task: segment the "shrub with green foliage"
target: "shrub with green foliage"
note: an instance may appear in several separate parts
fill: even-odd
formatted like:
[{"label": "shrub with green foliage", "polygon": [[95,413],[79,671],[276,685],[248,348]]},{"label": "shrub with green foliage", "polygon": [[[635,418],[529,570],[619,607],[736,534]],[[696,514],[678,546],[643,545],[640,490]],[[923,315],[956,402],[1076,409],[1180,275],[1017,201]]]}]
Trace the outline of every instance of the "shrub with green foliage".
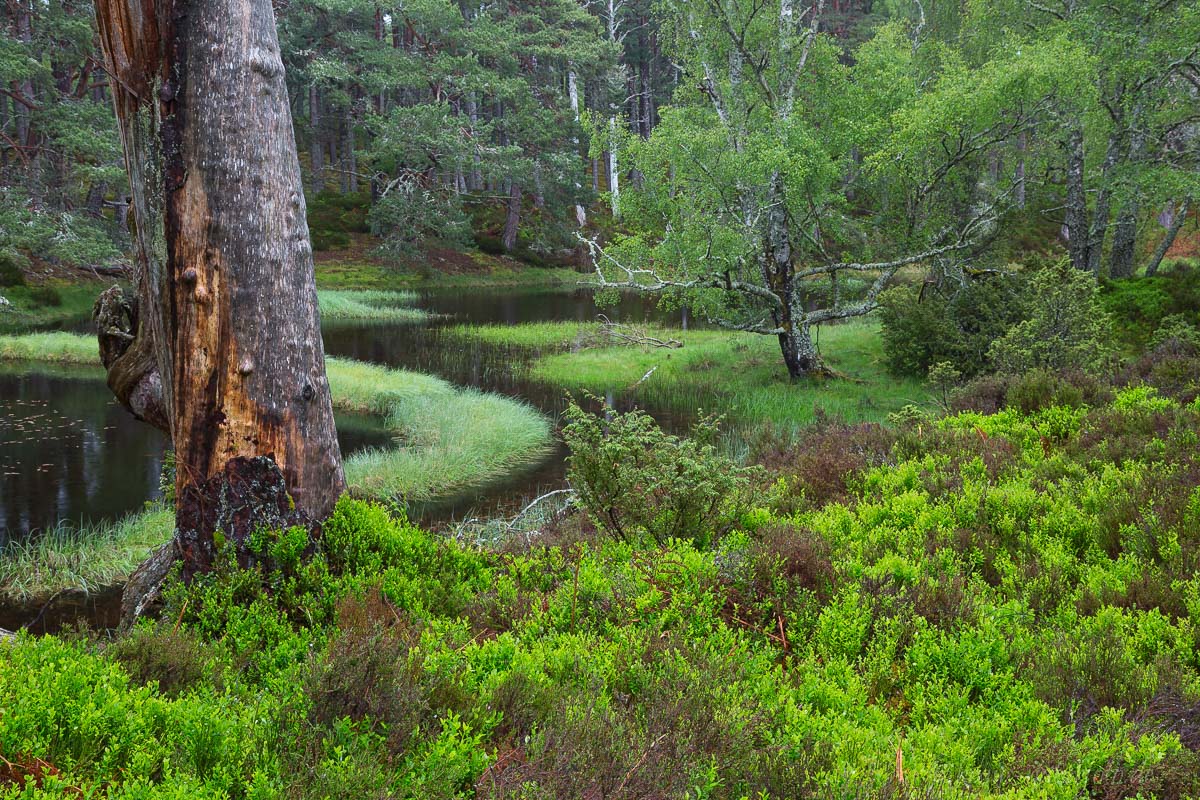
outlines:
[{"label": "shrub with green foliage", "polygon": [[1005,335],[991,345],[989,356],[997,371],[1016,374],[1036,369],[1056,371],[1071,370],[1093,373],[1104,371],[1113,362],[1112,322],[1101,303],[1095,278],[1091,273],[1073,268],[1065,260],[1051,268],[1041,270],[1031,278],[1029,290],[1028,317],[1012,326]]},{"label": "shrub with green foliage", "polygon": [[604,416],[594,415],[572,402],[566,411],[563,438],[569,449],[567,478],[578,495],[578,502],[597,526],[627,541],[647,533],[654,541],[664,542],[671,538],[690,538],[701,546],[722,536],[734,523],[748,483],[748,471],[718,453],[715,443],[718,430],[716,421],[710,418],[695,423],[686,439],[663,432],[649,415],[637,409],[623,414],[606,407]]},{"label": "shrub with green foliage", "polygon": [[996,274],[970,280],[963,285],[946,281],[944,285],[928,284],[923,287],[897,286],[882,294],[880,300],[883,344],[889,370],[896,374],[925,377],[931,367],[940,362],[947,362],[969,378],[990,368],[988,350],[992,342],[1004,335],[1012,325],[1024,318],[1026,302],[1024,278],[1016,274]]},{"label": "shrub with green foliage", "polygon": [[1102,286],[1101,299],[1105,309],[1114,319],[1117,331],[1124,342],[1132,347],[1154,346],[1155,333],[1166,324],[1177,326],[1183,324],[1200,325],[1200,270],[1180,264],[1153,277],[1141,277],[1105,282]]}]

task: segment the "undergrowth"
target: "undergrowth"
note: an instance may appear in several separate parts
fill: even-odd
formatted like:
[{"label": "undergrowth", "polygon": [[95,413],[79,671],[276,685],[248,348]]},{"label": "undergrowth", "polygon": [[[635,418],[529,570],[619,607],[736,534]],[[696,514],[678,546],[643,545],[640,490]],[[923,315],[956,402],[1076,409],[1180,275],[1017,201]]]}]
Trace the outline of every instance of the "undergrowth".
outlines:
[{"label": "undergrowth", "polygon": [[[618,532],[599,509],[554,523],[535,536],[483,547],[429,534],[383,506],[346,498],[339,503],[312,558],[302,532],[262,533],[253,542],[264,557],[249,571],[226,564],[188,586],[173,586],[160,622],[145,621],[126,637],[21,637],[0,648],[0,782],[5,796],[211,797],[612,798],[1049,798],[1190,797],[1200,789],[1200,404],[1134,381],[1096,401],[963,412],[938,419],[911,414],[892,430],[829,422],[809,449],[761,448],[754,500],[676,529],[626,515]],[[638,503],[634,489],[601,502]]]}]

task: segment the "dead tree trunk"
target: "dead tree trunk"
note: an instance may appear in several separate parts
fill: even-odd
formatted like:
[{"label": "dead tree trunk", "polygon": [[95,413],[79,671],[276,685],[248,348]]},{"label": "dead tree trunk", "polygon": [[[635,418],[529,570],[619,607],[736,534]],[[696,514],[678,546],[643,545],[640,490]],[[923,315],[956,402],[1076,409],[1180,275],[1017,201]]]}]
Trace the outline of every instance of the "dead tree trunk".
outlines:
[{"label": "dead tree trunk", "polygon": [[[151,392],[156,371],[162,407],[176,450],[177,536],[188,576],[212,564],[214,528],[238,544],[258,526],[312,522],[328,513],[344,485],[325,368],[301,178],[272,8],[269,0],[153,0],[98,0],[96,10],[99,33],[113,81],[112,90],[130,178],[138,255],[138,300],[125,353],[137,356],[120,382]],[[141,416],[149,419],[151,399],[142,397]]]}]

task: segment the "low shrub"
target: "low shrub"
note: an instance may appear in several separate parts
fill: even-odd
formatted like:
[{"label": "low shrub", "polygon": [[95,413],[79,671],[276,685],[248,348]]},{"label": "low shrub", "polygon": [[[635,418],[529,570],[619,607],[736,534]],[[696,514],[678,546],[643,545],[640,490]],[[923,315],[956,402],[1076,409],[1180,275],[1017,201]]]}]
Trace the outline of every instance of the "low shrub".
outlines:
[{"label": "low shrub", "polygon": [[1056,371],[1071,370],[1092,374],[1104,372],[1113,362],[1112,321],[1099,300],[1099,290],[1094,276],[1089,272],[1075,269],[1065,260],[1054,267],[1039,271],[1030,280],[1027,318],[1015,324],[1001,337],[992,343],[988,352],[993,366],[1000,372],[1018,374],[1035,369]]},{"label": "low shrub", "polygon": [[204,646],[190,630],[173,628],[165,621],[154,625],[140,624],[129,635],[114,642],[107,652],[125,668],[135,684],[141,686],[155,684],[159,693],[169,697],[175,697],[198,686],[206,679],[211,679],[210,668]]},{"label": "low shrub", "polygon": [[773,482],[784,481],[772,494],[776,509],[782,513],[791,513],[808,505],[819,507],[830,501],[844,500],[849,497],[854,478],[865,469],[890,462],[895,433],[879,424],[867,423],[852,425],[829,421],[825,421],[806,430],[793,440],[786,439],[769,430],[765,431],[752,444],[751,461],[764,467]]},{"label": "low shrub", "polygon": [[635,410],[623,414],[606,409],[607,418],[590,413],[572,401],[564,415],[563,439],[570,451],[567,461],[567,478],[578,494],[579,503],[597,525],[623,540],[632,540],[644,533],[660,543],[672,538],[691,539],[702,547],[718,539],[736,523],[752,471],[740,467],[718,452],[715,442],[718,430],[715,420],[702,420],[694,425],[687,439],[665,433],[648,414]]},{"label": "low shrub", "polygon": [[948,280],[939,284],[929,283],[922,287],[902,286],[888,290],[880,298],[883,343],[889,369],[896,374],[925,377],[932,366],[940,362],[951,363],[963,376],[972,377],[990,368],[989,346],[1026,315],[1025,279],[1018,274],[999,274],[968,281],[963,284]]}]

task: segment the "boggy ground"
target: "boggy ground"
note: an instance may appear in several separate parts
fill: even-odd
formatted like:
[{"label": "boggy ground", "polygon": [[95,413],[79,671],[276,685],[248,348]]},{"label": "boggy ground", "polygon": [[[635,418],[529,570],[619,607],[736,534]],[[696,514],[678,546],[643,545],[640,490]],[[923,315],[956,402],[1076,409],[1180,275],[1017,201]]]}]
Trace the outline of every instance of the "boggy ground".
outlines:
[{"label": "boggy ground", "polygon": [[662,540],[634,529],[617,536],[603,525],[609,510],[596,507],[491,547],[432,535],[368,502],[343,499],[311,558],[303,532],[263,533],[256,542],[263,561],[254,571],[220,570],[188,587],[174,587],[162,617],[121,636],[20,637],[0,648],[0,775],[9,796],[74,797],[102,791],[107,797],[886,798],[1183,798],[1200,793],[1200,400],[1200,350],[1179,345],[1145,357],[1110,387],[1044,375],[982,382],[955,399],[960,412],[938,419],[915,415],[895,428],[827,423],[797,444],[759,450],[749,487],[703,517],[724,522]]},{"label": "boggy ground", "polygon": [[878,323],[870,319],[823,327],[818,338],[825,359],[839,377],[789,381],[775,338],[715,329],[678,330],[649,327],[619,328],[618,334],[648,336],[660,342],[678,342],[678,348],[634,343],[610,335],[600,323],[553,322],[518,325],[455,326],[447,332],[465,341],[479,341],[532,354],[528,377],[571,393],[589,392],[603,396],[611,390],[654,408],[694,415],[699,410],[727,415],[727,424],[748,431],[770,427],[772,435],[788,438],[815,421],[828,417],[851,421],[883,421],[906,405],[928,405],[930,394],[918,380],[887,375]]}]

